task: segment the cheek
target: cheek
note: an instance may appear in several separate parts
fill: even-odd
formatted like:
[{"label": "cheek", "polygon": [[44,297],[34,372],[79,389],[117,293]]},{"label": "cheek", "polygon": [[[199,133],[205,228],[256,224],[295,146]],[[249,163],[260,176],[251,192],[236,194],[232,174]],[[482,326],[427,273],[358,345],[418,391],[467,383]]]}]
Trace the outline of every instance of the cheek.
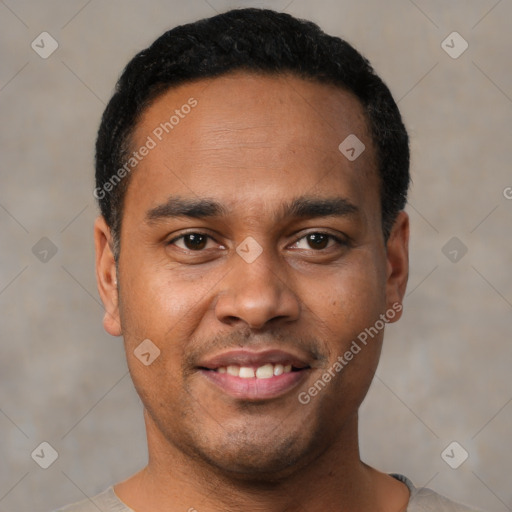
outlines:
[{"label": "cheek", "polygon": [[216,273],[192,280],[186,278],[163,265],[157,268],[150,265],[143,266],[139,264],[137,270],[126,267],[120,270],[121,291],[120,296],[120,313],[126,352],[130,369],[135,375],[135,379],[140,376],[142,384],[146,383],[147,368],[142,365],[134,353],[143,340],[149,339],[161,351],[158,357],[151,365],[152,370],[150,378],[154,380],[163,379],[170,373],[174,375],[173,382],[179,382],[189,340],[196,334],[208,312],[210,295],[217,280]]},{"label": "cheek", "polygon": [[153,411],[152,416],[159,416],[156,412],[163,407],[166,411],[180,395],[182,383],[182,363],[187,340],[193,327],[193,319],[190,311],[193,298],[188,295],[186,289],[177,289],[164,279],[158,279],[147,272],[137,272],[129,281],[123,280],[123,288],[121,292],[120,310],[126,356],[129,369],[134,386],[147,410]]},{"label": "cheek", "polygon": [[178,366],[181,359],[181,344],[170,341],[180,336],[180,329],[186,326],[186,322],[181,324],[178,319],[186,315],[186,300],[177,300],[177,296],[171,293],[167,293],[160,283],[157,289],[153,280],[146,274],[141,272],[128,279],[124,279],[121,273],[120,306],[120,314],[126,355],[128,364],[135,386],[140,395],[146,388],[153,389],[165,367],[174,360]]},{"label": "cheek", "polygon": [[155,269],[139,266],[138,269],[121,274],[122,287],[120,304],[123,317],[123,326],[133,327],[138,331],[144,331],[144,336],[157,335],[161,336],[175,329],[180,330],[188,325],[187,318],[193,313],[193,305],[199,301],[203,287],[199,282],[187,283],[165,268]]},{"label": "cheek", "polygon": [[383,265],[365,251],[359,251],[336,269],[331,269],[327,275],[311,279],[308,285],[308,293],[302,295],[309,298],[306,303],[311,306],[315,314],[332,326],[331,330],[335,333],[345,333],[350,330],[354,334],[372,324],[385,309],[385,277]]}]

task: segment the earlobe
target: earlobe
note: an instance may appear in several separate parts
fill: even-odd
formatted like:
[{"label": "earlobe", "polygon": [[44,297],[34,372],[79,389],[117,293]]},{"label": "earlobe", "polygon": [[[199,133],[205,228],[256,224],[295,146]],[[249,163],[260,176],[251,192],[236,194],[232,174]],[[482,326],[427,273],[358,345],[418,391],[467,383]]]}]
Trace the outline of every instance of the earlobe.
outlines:
[{"label": "earlobe", "polygon": [[396,219],[386,245],[387,253],[387,272],[386,295],[387,309],[392,308],[397,310],[397,305],[400,304],[399,314],[394,317],[394,322],[400,318],[402,309],[401,305],[405,294],[408,279],[409,267],[408,247],[409,245],[409,219],[408,215],[405,211],[401,211],[398,215]]},{"label": "earlobe", "polygon": [[110,230],[104,218],[101,216],[96,219],[94,226],[94,234],[96,258],[96,275],[98,290],[105,309],[103,324],[106,331],[113,336],[120,336],[122,332],[120,321],[117,279],[117,272],[115,259],[112,250],[112,239]]}]

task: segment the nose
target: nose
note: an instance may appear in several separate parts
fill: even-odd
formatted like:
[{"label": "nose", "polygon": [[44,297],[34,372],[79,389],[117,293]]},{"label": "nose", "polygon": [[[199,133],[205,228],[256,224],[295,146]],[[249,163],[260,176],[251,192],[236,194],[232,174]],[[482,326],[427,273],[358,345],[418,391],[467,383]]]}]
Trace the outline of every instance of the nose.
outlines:
[{"label": "nose", "polygon": [[256,260],[249,263],[237,254],[233,254],[230,271],[222,281],[222,287],[219,291],[215,307],[215,314],[217,319],[226,324],[232,325],[238,322],[243,322],[252,329],[260,329],[271,323],[284,322],[293,322],[299,318],[301,308],[300,301],[292,289],[289,277],[283,264],[279,262],[277,257],[271,255],[269,251],[264,251]]}]

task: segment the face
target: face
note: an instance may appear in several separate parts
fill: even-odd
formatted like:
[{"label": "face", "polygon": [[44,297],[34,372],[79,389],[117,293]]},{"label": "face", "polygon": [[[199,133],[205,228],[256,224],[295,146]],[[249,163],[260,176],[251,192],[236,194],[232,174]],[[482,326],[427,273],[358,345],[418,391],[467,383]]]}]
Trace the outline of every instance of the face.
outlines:
[{"label": "face", "polygon": [[[360,103],[350,94],[332,86],[309,82],[292,76],[270,77],[238,73],[188,84],[164,93],[147,109],[136,128],[132,143],[133,150],[147,146],[131,177],[124,203],[120,256],[117,269],[109,247],[110,233],[101,217],[95,225],[99,290],[108,312],[103,323],[110,334],[123,334],[130,373],[145,408],[150,450],[179,454],[224,471],[242,475],[277,475],[314,460],[354,428],[357,410],[367,391],[378,362],[386,312],[393,311],[385,320],[397,320],[407,278],[407,216],[401,213],[386,246],[382,233],[379,188],[374,148]],[[337,147],[351,133],[366,145],[361,155],[351,162]],[[161,352],[150,364],[144,364],[136,356],[144,339],[145,363]],[[361,334],[373,326],[372,334],[363,345]]]}]

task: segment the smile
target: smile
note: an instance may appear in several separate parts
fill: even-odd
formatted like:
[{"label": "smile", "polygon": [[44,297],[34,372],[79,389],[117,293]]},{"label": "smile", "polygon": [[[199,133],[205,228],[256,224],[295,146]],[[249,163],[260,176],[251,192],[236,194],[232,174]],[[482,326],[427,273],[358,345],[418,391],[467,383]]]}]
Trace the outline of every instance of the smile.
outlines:
[{"label": "smile", "polygon": [[247,352],[243,350],[226,353],[211,359],[198,367],[201,374],[223,392],[239,400],[268,400],[282,396],[303,382],[312,369],[304,359],[278,350],[265,351],[258,353]]},{"label": "smile", "polygon": [[232,376],[248,379],[251,378],[266,379],[281,375],[284,373],[290,373],[292,370],[292,364],[285,365],[268,363],[255,368],[248,366],[229,365],[228,367],[223,366],[216,369],[217,373],[226,373]]}]

